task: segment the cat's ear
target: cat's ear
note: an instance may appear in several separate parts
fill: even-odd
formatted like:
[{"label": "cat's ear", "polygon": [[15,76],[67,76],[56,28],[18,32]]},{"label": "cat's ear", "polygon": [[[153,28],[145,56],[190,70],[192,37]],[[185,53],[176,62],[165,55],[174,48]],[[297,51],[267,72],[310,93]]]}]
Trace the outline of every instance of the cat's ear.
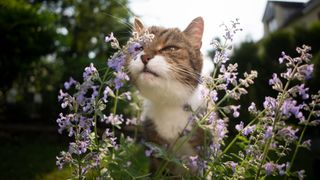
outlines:
[{"label": "cat's ear", "polygon": [[197,48],[195,49],[200,49],[202,44],[202,39],[204,28],[204,22],[202,17],[198,17],[194,19],[183,32],[184,32],[191,43],[193,47]]},{"label": "cat's ear", "polygon": [[138,17],[134,17],[134,25],[133,23],[134,26],[133,27],[135,32],[141,33],[144,29],[144,26],[140,19]]}]

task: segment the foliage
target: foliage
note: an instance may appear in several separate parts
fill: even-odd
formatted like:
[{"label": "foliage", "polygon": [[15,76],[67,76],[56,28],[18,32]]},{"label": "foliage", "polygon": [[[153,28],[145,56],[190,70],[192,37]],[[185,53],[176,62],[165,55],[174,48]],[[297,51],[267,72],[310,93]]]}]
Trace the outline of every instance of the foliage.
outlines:
[{"label": "foliage", "polygon": [[131,14],[127,7],[127,0],[115,1],[100,0],[88,1],[75,1],[71,0],[65,1],[60,0],[56,1],[48,1],[44,0],[27,2],[22,0],[4,1],[0,1],[0,31],[3,35],[0,39],[0,69],[2,73],[0,87],[0,117],[5,120],[14,121],[40,120],[50,124],[57,111],[56,93],[62,83],[61,80],[71,76],[75,78],[80,78],[79,75],[81,71],[90,61],[94,61],[97,66],[104,66],[106,56],[110,56],[112,52],[108,47],[103,44],[104,33],[112,31],[121,34],[122,38],[119,42],[123,43],[127,41],[130,29],[127,24]]},{"label": "foliage", "polygon": [[[243,179],[249,178],[258,179],[268,176],[283,176],[287,178],[296,177],[303,179],[305,175],[305,170],[292,170],[298,151],[302,148],[310,148],[311,140],[303,140],[307,127],[319,125],[320,121],[320,91],[315,94],[309,94],[305,81],[311,78],[314,66],[311,62],[310,47],[304,45],[296,50],[299,56],[293,59],[283,52],[278,62],[286,68],[279,73],[273,73],[268,85],[272,87],[274,95],[266,96],[260,108],[253,101],[248,108],[238,103],[241,97],[248,93],[248,89],[257,77],[257,72],[243,73],[243,77],[239,78],[238,63],[230,63],[229,57],[234,36],[239,29],[239,21],[232,21],[231,26],[224,25],[226,32],[223,36],[223,42],[213,41],[213,45],[216,50],[213,61],[215,68],[213,75],[203,77],[202,97],[205,101],[206,109],[201,113],[194,111],[189,120],[197,124],[193,129],[184,131],[182,139],[176,141],[169,151],[163,147],[148,142],[144,143],[147,148],[145,152],[146,157],[153,156],[164,159],[159,168],[153,175],[155,179],[165,176],[170,163],[185,169],[184,178]],[[108,69],[102,77],[92,63],[84,70],[82,83],[71,79],[64,84],[66,91],[73,87],[76,91],[71,94],[60,90],[59,98],[62,108],[69,110],[60,114],[57,120],[60,134],[65,130],[73,140],[69,145],[68,151],[63,151],[57,158],[57,165],[61,168],[68,165],[73,169],[73,177],[84,179],[90,173],[99,178],[116,178],[120,175],[133,178],[146,178],[151,175],[147,172],[137,168],[138,164],[128,161],[135,151],[136,144],[130,136],[126,137],[122,134],[117,133],[117,130],[130,125],[136,125],[139,121],[138,117],[127,118],[121,114],[117,114],[118,101],[122,100],[127,101],[131,100],[130,92],[126,92],[122,88],[129,79],[126,73],[124,63],[126,59],[135,59],[136,55],[141,51],[144,44],[152,40],[153,36],[146,31],[141,37],[135,31],[126,46],[120,47],[118,40],[111,33],[106,39],[112,47],[118,50],[108,61],[108,67],[112,69],[113,73]],[[182,158],[176,157],[176,153],[192,136],[198,128],[204,129],[209,140],[204,146],[199,148],[203,155]],[[231,129],[238,130],[237,134],[229,143],[225,142],[228,135],[228,122],[230,118],[240,118],[239,109],[247,109],[251,119],[247,124],[242,121]],[[98,121],[111,125],[111,129],[107,128],[101,135],[97,132]],[[105,112],[110,99],[113,99],[112,113]],[[233,147],[238,147],[234,152],[229,151]],[[291,122],[296,122],[298,126],[293,126]],[[256,48],[250,44],[247,45],[251,48]]]},{"label": "foliage", "polygon": [[0,2],[0,31],[2,35],[0,41],[0,53],[1,63],[0,70],[2,74],[1,76],[0,87],[6,90],[12,85],[14,80],[20,76],[26,76],[23,73],[28,71],[31,63],[41,59],[38,57],[45,55],[54,51],[55,30],[53,24],[55,17],[47,11],[39,12],[39,6],[33,6],[23,1],[18,0],[16,1],[6,0]]}]

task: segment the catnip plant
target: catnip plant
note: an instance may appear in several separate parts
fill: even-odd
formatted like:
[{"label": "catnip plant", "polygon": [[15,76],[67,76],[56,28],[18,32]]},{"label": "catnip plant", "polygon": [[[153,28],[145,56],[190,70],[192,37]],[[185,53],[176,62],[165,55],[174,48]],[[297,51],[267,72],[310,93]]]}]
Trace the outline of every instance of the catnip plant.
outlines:
[{"label": "catnip plant", "polygon": [[[84,69],[82,82],[70,78],[64,85],[64,89],[60,90],[58,98],[64,111],[60,114],[57,120],[59,133],[65,132],[72,140],[67,151],[62,151],[57,158],[56,164],[61,169],[69,165],[72,172],[72,178],[83,179],[90,177],[98,179],[121,179],[125,178],[138,179],[147,179],[151,177],[147,167],[140,166],[141,160],[134,156],[141,154],[146,161],[150,155],[165,159],[153,178],[161,178],[171,162],[186,169],[185,177],[209,178],[214,179],[260,179],[269,176],[282,176],[286,178],[297,177],[302,180],[305,176],[305,170],[292,171],[298,151],[302,148],[310,148],[312,140],[304,140],[304,135],[308,126],[317,126],[320,122],[320,93],[311,95],[305,81],[311,78],[313,69],[311,62],[310,47],[304,45],[296,49],[300,56],[293,58],[283,52],[279,60],[279,64],[286,68],[281,74],[274,73],[268,83],[272,89],[276,92],[276,96],[267,96],[260,109],[253,101],[249,107],[244,107],[239,104],[240,97],[248,93],[248,89],[254,82],[258,75],[257,70],[241,75],[237,72],[238,63],[230,64],[229,59],[235,34],[240,31],[239,20],[231,21],[231,25],[222,24],[225,31],[221,42],[214,40],[211,44],[215,50],[215,55],[213,60],[214,70],[210,76],[203,76],[201,94],[204,101],[205,110],[193,111],[189,121],[198,125],[194,128],[184,132],[185,140],[175,142],[173,150],[169,152],[159,146],[146,142],[142,142],[146,147],[145,151],[137,140],[137,136],[139,124],[139,107],[133,108],[137,115],[130,117],[118,113],[119,100],[131,104],[139,104],[137,94],[126,91],[124,87],[129,80],[125,67],[125,63],[128,58],[133,59],[141,52],[144,44],[152,41],[153,37],[147,30],[141,35],[134,31],[126,45],[121,46],[112,33],[106,37],[105,41],[118,51],[107,60],[107,68],[99,72],[92,63]],[[181,160],[174,155],[198,128],[203,129],[208,140],[203,147],[198,148],[203,152],[201,156],[191,156],[186,160]],[[251,114],[252,119],[246,124],[241,119],[239,110],[244,108]],[[125,136],[122,130],[125,126],[136,126],[134,136]],[[238,133],[232,140],[227,142],[229,128],[234,128]],[[230,117],[241,120],[235,127],[227,127]],[[189,167],[195,167],[199,170],[196,173]],[[292,126],[296,122],[300,126]]]}]

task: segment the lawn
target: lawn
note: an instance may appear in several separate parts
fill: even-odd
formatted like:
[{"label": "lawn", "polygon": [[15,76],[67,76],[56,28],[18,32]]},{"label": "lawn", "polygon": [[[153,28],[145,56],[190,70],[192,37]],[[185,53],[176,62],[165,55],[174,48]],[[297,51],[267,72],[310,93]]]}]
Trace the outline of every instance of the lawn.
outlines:
[{"label": "lawn", "polygon": [[0,133],[0,140],[1,144],[0,153],[0,157],[1,161],[0,166],[0,179],[13,179],[17,180],[22,179],[64,179],[68,176],[69,172],[65,170],[66,171],[59,171],[55,164],[55,157],[61,150],[66,149],[67,143],[58,133],[50,132],[50,133],[42,131],[38,132],[38,131],[7,132],[5,131]]}]

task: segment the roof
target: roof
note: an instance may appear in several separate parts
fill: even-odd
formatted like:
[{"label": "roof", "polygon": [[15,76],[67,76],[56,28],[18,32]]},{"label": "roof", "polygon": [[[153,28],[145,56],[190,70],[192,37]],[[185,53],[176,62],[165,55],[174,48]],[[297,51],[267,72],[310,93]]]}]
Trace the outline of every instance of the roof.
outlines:
[{"label": "roof", "polygon": [[305,2],[307,1],[287,1],[273,0],[269,0],[267,3],[262,20],[263,22],[271,20],[274,16],[274,5],[279,5],[285,8],[296,9],[302,11],[305,6]]},{"label": "roof", "polygon": [[306,6],[303,12],[306,13],[312,10],[316,7],[320,5],[320,1],[318,0],[310,0],[307,4],[306,2]]}]

